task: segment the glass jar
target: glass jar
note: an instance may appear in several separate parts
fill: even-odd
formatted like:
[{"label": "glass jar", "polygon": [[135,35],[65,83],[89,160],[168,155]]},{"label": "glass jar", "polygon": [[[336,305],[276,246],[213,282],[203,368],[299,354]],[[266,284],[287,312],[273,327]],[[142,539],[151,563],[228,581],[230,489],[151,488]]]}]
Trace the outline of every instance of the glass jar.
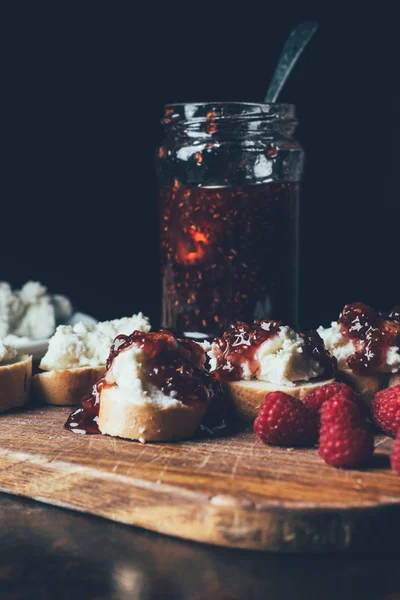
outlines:
[{"label": "glass jar", "polygon": [[162,313],[162,326],[180,333],[199,332],[202,336],[220,334],[230,323],[240,320],[250,322],[256,318],[274,318],[297,327],[298,282],[298,242],[299,184],[303,170],[304,152],[293,135],[297,123],[294,106],[287,104],[259,104],[230,102],[221,103],[170,104],[166,106],[163,121],[166,136],[157,153],[156,165],[160,184],[161,215]]}]

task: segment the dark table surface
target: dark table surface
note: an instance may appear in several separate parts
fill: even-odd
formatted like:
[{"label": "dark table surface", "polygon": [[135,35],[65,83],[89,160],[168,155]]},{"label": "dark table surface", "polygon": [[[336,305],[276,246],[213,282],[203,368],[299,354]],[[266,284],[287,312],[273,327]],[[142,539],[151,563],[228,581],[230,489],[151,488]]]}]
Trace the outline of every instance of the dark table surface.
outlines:
[{"label": "dark table surface", "polygon": [[49,506],[25,499],[0,494],[0,598],[5,600],[21,598],[44,599],[123,599],[144,600],[156,598],[165,599],[222,600],[249,600],[263,598],[270,600],[306,599],[331,600],[400,599],[400,553],[395,550],[387,554],[329,555],[282,555],[225,549],[197,544],[159,535],[79,513]]}]

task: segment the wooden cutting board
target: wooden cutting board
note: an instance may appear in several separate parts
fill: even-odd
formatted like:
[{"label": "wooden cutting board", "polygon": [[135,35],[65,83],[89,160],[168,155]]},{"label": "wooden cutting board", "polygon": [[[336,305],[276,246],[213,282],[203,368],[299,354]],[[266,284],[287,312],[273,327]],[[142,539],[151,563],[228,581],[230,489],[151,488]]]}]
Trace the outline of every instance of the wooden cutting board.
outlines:
[{"label": "wooden cutting board", "polygon": [[142,444],[104,436],[75,435],[62,429],[70,408],[44,407],[0,416],[0,490],[40,501],[101,516],[109,519],[192,540],[225,546],[276,551],[339,551],[347,549],[387,549],[391,541],[400,539],[400,477],[391,471],[388,457],[393,440],[383,436],[376,437],[376,455],[369,469],[343,471],[326,466],[319,458],[315,449],[283,449],[262,444],[251,431],[240,431],[229,436],[170,444]]}]

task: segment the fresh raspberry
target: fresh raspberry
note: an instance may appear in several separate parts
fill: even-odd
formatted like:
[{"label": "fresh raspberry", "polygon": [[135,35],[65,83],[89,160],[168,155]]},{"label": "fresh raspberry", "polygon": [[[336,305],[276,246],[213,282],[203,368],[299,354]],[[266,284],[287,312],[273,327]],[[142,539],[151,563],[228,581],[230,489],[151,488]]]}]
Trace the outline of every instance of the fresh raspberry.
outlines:
[{"label": "fresh raspberry", "polygon": [[285,446],[299,446],[314,445],[318,437],[318,416],[316,412],[308,407],[301,401],[287,394],[278,391],[267,394],[254,424],[254,430],[263,442],[274,445]]},{"label": "fresh raspberry", "polygon": [[326,463],[332,466],[345,468],[354,467],[368,460],[373,455],[373,437],[371,432],[366,426],[352,427],[346,427],[341,424],[333,423],[322,427],[320,433],[320,440],[318,454],[323,458]]},{"label": "fresh raspberry", "polygon": [[343,383],[334,382],[334,383],[327,384],[308,393],[302,401],[315,410],[320,411],[323,404],[337,394],[344,396],[357,405],[364,419],[370,420],[369,411],[366,404],[356,392],[349,386]]},{"label": "fresh raspberry", "polygon": [[371,408],[374,420],[378,427],[386,433],[395,437],[400,424],[400,384],[377,392],[372,402]]},{"label": "fresh raspberry", "polygon": [[391,460],[391,464],[392,468],[396,473],[400,474],[400,434],[397,434],[397,436],[394,443],[390,460]]},{"label": "fresh raspberry", "polygon": [[319,411],[325,401],[329,400],[333,396],[339,393],[353,402],[356,395],[355,393],[347,384],[334,382],[335,383],[326,384],[310,392],[304,397],[303,402],[312,409]]},{"label": "fresh raspberry", "polygon": [[321,420],[321,425],[319,447],[319,454],[327,464],[337,467],[354,467],[368,460],[373,455],[373,436],[364,418],[357,405],[345,396],[339,393],[324,403],[320,410]]},{"label": "fresh raspberry", "polygon": [[321,426],[336,423],[343,425],[343,427],[351,426],[355,426],[355,427],[363,425],[365,420],[357,404],[352,401],[345,395],[338,393],[324,403],[320,410]]}]

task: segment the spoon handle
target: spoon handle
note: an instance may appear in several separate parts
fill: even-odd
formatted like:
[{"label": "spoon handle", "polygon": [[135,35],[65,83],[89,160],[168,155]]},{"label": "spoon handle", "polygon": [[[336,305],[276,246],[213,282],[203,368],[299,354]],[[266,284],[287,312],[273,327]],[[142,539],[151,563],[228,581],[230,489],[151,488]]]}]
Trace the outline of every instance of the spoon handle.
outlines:
[{"label": "spoon handle", "polygon": [[274,103],[293,68],[308,42],[309,42],[318,27],[318,22],[309,20],[300,24],[293,29],[285,43],[264,100],[265,103]]}]

